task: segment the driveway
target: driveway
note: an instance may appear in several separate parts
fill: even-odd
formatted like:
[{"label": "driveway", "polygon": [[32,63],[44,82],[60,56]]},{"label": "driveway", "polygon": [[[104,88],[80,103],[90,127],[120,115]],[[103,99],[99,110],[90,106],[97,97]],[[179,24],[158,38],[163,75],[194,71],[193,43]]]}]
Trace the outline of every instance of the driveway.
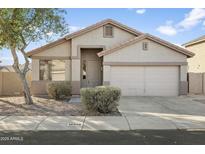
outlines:
[{"label": "driveway", "polygon": [[122,97],[119,108],[120,111],[127,120],[129,124],[131,130],[138,129],[205,129],[205,96],[189,95],[190,96],[168,97]]}]

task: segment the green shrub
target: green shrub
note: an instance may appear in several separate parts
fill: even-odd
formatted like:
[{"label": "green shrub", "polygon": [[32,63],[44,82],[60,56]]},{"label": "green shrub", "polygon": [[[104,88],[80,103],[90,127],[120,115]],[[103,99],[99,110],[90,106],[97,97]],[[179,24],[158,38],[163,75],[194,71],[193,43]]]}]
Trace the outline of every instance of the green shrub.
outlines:
[{"label": "green shrub", "polygon": [[61,99],[67,97],[71,95],[71,85],[69,81],[55,81],[57,82],[52,82],[47,84],[47,89],[48,95],[52,98],[57,99]]},{"label": "green shrub", "polygon": [[120,89],[116,87],[106,86],[98,86],[100,87],[90,88],[82,88],[80,92],[81,94],[81,101],[85,107],[88,111],[104,113],[109,113],[115,111],[117,111],[118,102],[120,98],[121,94],[121,90]]}]

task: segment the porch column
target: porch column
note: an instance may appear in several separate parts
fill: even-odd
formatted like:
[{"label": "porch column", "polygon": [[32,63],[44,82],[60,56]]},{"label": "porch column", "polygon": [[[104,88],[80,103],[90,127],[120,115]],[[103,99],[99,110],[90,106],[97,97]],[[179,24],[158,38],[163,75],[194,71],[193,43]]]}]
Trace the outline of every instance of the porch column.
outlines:
[{"label": "porch column", "polygon": [[32,81],[39,81],[39,69],[40,65],[39,67],[40,63],[39,65],[39,59],[32,59]]},{"label": "porch column", "polygon": [[110,66],[104,65],[103,68],[103,85],[110,85]]},{"label": "porch column", "polygon": [[[44,94],[45,88],[42,87],[45,87],[45,82],[41,81],[40,80],[40,76],[39,78],[40,74],[40,60],[38,59],[32,59],[32,76],[31,87],[30,91],[31,89],[31,93],[32,95],[36,95],[41,94],[41,92]],[[44,90],[42,90],[43,88]]]},{"label": "porch column", "polygon": [[71,66],[71,73],[72,71],[71,79],[72,91],[72,95],[79,95],[80,93],[80,59],[72,59]]},{"label": "porch column", "polygon": [[179,72],[180,73],[179,76],[180,76],[179,83],[179,95],[186,95],[188,92],[188,88],[187,73],[187,65],[180,65]]}]

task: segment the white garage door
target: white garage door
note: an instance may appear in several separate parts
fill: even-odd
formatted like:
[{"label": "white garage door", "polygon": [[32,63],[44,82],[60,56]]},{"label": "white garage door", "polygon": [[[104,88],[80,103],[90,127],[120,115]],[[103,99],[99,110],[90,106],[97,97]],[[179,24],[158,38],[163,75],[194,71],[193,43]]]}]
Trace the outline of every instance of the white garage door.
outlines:
[{"label": "white garage door", "polygon": [[176,66],[147,66],[143,67],[139,66],[112,66],[111,69],[111,85],[116,86],[121,88],[123,97],[124,96],[177,96],[178,94],[179,72],[179,68]]}]

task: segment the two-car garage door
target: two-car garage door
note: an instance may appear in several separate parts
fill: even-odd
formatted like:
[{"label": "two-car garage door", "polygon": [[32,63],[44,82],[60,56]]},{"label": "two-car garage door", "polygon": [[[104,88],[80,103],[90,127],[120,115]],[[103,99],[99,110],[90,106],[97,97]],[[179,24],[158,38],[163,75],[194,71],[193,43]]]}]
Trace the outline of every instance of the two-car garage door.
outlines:
[{"label": "two-car garage door", "polygon": [[177,66],[111,66],[111,76],[110,84],[121,88],[123,97],[124,96],[176,96],[178,95],[179,73],[179,67]]}]

